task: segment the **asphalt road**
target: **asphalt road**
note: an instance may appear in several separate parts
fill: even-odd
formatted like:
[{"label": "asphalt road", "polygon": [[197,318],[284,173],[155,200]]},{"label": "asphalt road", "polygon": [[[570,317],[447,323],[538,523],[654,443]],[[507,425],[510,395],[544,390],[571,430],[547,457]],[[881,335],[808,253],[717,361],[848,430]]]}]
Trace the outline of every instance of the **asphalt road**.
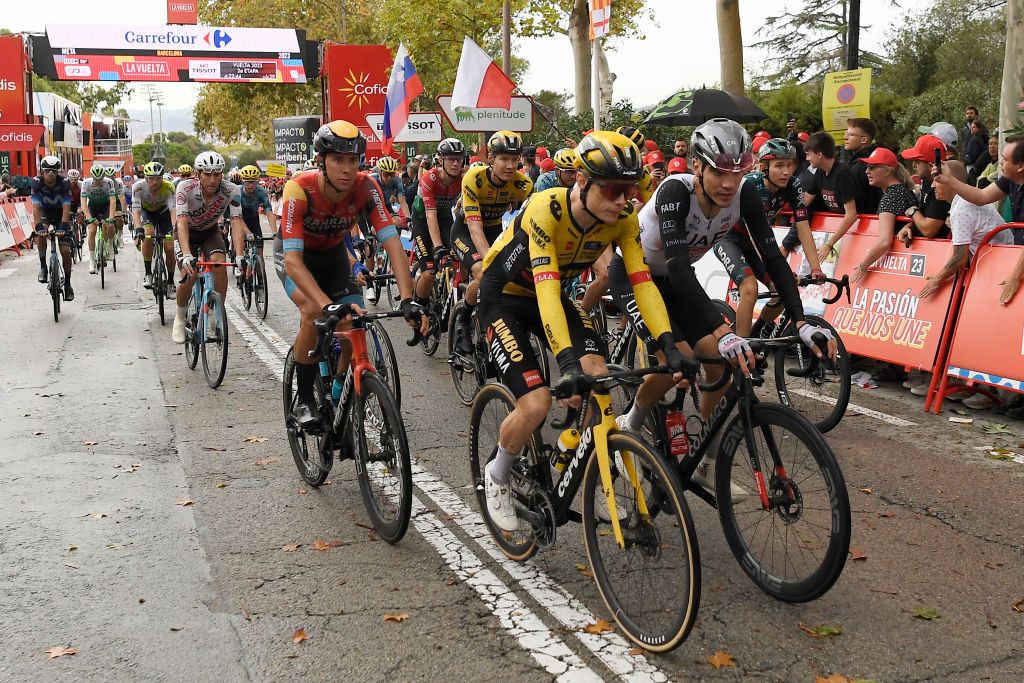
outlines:
[{"label": "asphalt road", "polygon": [[[852,411],[828,438],[844,470],[854,515],[853,555],[835,588],[810,605],[784,605],[762,594],[743,574],[725,544],[715,512],[691,497],[701,550],[703,589],[698,625],[683,646],[664,656],[638,654],[615,632],[590,636],[583,628],[608,615],[585,568],[586,557],[579,528],[562,527],[557,545],[522,566],[502,558],[482,529],[469,482],[466,442],[467,410],[457,401],[445,361],[405,347],[406,330],[397,321],[389,325],[402,368],[403,412],[417,467],[414,518],[407,537],[395,547],[375,539],[361,501],[352,462],[342,462],[318,491],[297,476],[283,428],[279,378],[298,315],[274,280],[266,322],[244,312],[236,293],[229,296],[231,335],[227,376],[218,391],[207,388],[200,371],[190,371],[141,283],[142,259],[131,249],[104,288],[79,265],[74,276],[77,297],[55,325],[45,289],[35,281],[37,258],[0,254],[0,444],[1,572],[0,679],[7,681],[70,680],[346,680],[431,681],[728,680],[811,681],[834,673],[877,681],[974,680],[1013,681],[1024,679],[1024,614],[1012,608],[1024,595],[1024,517],[1021,513],[1024,456],[1001,462],[988,456],[993,445],[1024,453],[1020,423],[1010,423],[1011,436],[984,433],[985,415],[964,426],[921,412],[920,399],[890,387],[854,391],[853,402],[873,414]],[[800,627],[841,626],[836,637],[814,639]],[[719,650],[732,656],[735,666],[713,667],[707,660]],[[75,647],[77,654],[47,659],[52,647]],[[342,542],[324,550],[314,550],[315,541]]]}]

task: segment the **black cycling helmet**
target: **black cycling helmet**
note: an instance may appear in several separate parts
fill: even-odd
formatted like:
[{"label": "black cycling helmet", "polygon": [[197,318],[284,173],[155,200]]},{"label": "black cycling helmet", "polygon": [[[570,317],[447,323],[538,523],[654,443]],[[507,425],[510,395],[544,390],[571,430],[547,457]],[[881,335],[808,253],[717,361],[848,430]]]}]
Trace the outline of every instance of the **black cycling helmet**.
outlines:
[{"label": "black cycling helmet", "polygon": [[643,150],[646,137],[637,128],[630,126],[621,126],[614,131],[628,138],[641,150]]},{"label": "black cycling helmet", "polygon": [[437,154],[442,157],[449,156],[463,156],[465,153],[465,146],[458,138],[446,138],[439,143],[437,149]]},{"label": "black cycling helmet", "polygon": [[773,138],[766,141],[759,149],[757,155],[758,161],[762,163],[778,159],[791,159],[795,160],[797,157],[797,151],[795,147],[785,139],[779,138]]},{"label": "black cycling helmet", "polygon": [[579,159],[579,169],[592,179],[620,181],[639,181],[643,173],[643,164],[639,148],[628,138],[620,133],[612,131],[597,130],[584,137],[576,149]]},{"label": "black cycling helmet", "polygon": [[515,132],[506,130],[502,130],[493,134],[488,141],[487,146],[488,152],[492,154],[508,154],[521,155],[523,152],[523,141],[521,136]]},{"label": "black cycling helmet", "polygon": [[328,153],[350,154],[361,155],[365,153],[366,145],[366,140],[361,134],[356,126],[344,120],[335,120],[321,126],[314,136],[313,143],[314,149],[322,158]]},{"label": "black cycling helmet", "polygon": [[752,143],[749,134],[740,124],[726,118],[715,118],[707,121],[695,129],[691,137],[690,146],[693,154],[705,164],[720,171],[741,173],[748,171],[753,165]]}]

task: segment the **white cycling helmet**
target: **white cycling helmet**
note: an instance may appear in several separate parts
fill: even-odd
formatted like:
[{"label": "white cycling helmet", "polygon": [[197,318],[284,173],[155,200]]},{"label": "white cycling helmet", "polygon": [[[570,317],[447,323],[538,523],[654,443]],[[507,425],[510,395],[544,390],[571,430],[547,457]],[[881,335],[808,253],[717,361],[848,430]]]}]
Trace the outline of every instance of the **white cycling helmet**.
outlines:
[{"label": "white cycling helmet", "polygon": [[80,174],[79,170],[75,169],[70,169],[67,173],[68,179],[73,180],[77,180],[80,178]]},{"label": "white cycling helmet", "polygon": [[304,171],[310,170],[314,170],[318,168],[316,161],[313,159],[309,159],[304,162],[302,169]]},{"label": "white cycling helmet", "polygon": [[218,173],[223,172],[226,164],[222,155],[214,151],[207,151],[199,154],[195,159],[193,167],[196,172]]}]

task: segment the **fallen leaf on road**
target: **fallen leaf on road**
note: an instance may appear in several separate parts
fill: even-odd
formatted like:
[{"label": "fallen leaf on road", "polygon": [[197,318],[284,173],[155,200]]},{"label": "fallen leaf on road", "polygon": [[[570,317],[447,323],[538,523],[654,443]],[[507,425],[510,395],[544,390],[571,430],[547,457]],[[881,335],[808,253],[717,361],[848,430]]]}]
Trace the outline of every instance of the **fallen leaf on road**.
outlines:
[{"label": "fallen leaf on road", "polygon": [[78,550],[78,547],[74,545],[70,545],[65,549],[69,552],[73,552]]},{"label": "fallen leaf on road", "polygon": [[275,457],[273,458],[268,458],[256,460],[255,464],[259,466],[263,466],[277,462],[281,459]]},{"label": "fallen leaf on road", "polygon": [[217,484],[216,483],[216,488],[221,489],[222,489],[228,486],[229,485],[225,482],[221,482]]},{"label": "fallen leaf on road", "polygon": [[178,632],[184,629],[184,625],[173,625],[170,627],[170,631],[174,632]]},{"label": "fallen leaf on road", "polygon": [[820,676],[816,676],[815,683],[851,683],[850,679],[842,674],[834,673],[827,677]]},{"label": "fallen leaf on road", "polygon": [[371,531],[367,535],[367,540],[370,541],[377,541],[379,540],[375,533]]},{"label": "fallen leaf on road", "polygon": [[298,550],[302,545],[298,543],[290,543],[283,546],[282,549],[285,552],[294,552]]},{"label": "fallen leaf on road", "polygon": [[99,519],[106,518],[107,514],[106,513],[98,512],[94,512],[89,515],[89,516],[95,519]]},{"label": "fallen leaf on road", "polygon": [[94,441],[85,441],[84,444],[86,446],[94,446],[98,444],[98,442]]},{"label": "fallen leaf on road", "polygon": [[1012,609],[1017,612],[1024,613],[1024,598],[1022,598],[1016,602],[1012,605]]},{"label": "fallen leaf on road", "polygon": [[43,432],[39,431],[37,431],[33,433],[36,436],[43,435]]},{"label": "fallen leaf on road", "polygon": [[644,648],[636,647],[628,649],[627,654],[631,656],[642,656],[645,652]]},{"label": "fallen leaf on road", "polygon": [[247,611],[245,607],[241,607],[241,613],[243,617],[246,621],[251,621],[252,619],[251,614]]},{"label": "fallen leaf on road", "polygon": [[144,597],[139,597],[138,599],[138,603],[140,604],[144,604],[146,601]]},{"label": "fallen leaf on road", "polygon": [[294,659],[299,657],[299,653],[287,653],[289,654],[282,655],[282,658]]},{"label": "fallen leaf on road", "polygon": [[1005,425],[996,423],[989,423],[991,422],[981,424],[982,431],[987,434],[1011,436],[1014,436],[1014,431]]},{"label": "fallen leaf on road", "polygon": [[593,574],[588,564],[582,563],[577,563],[575,566],[576,570],[584,576],[593,577]]},{"label": "fallen leaf on road", "polygon": [[593,635],[598,635],[613,631],[612,625],[607,621],[599,618],[595,623],[589,624],[583,627],[583,632]]},{"label": "fallen leaf on road", "polygon": [[892,518],[896,516],[894,512],[880,512],[879,514],[878,512],[878,517],[883,518]]},{"label": "fallen leaf on road", "polygon": [[386,622],[390,622],[399,623],[403,622],[409,618],[409,613],[386,613],[382,619]]},{"label": "fallen leaf on road", "polygon": [[862,493],[868,494],[872,494],[873,493],[873,489],[869,487],[864,487],[859,489]]},{"label": "fallen leaf on road", "polygon": [[301,628],[296,629],[292,635],[291,639],[294,644],[298,644],[309,639],[304,629],[300,627]]},{"label": "fallen leaf on road", "polygon": [[226,451],[226,448],[218,447],[206,446],[202,446],[203,450],[208,451],[222,452]]},{"label": "fallen leaf on road", "polygon": [[175,504],[179,506],[190,506],[194,504],[194,501],[189,499],[180,498],[176,500]]},{"label": "fallen leaf on road", "polygon": [[859,549],[854,547],[849,547],[849,553],[851,560],[856,561],[863,561],[867,559],[867,555],[863,551]]},{"label": "fallen leaf on road", "polygon": [[77,654],[78,650],[74,647],[55,646],[46,650],[48,660],[66,656],[72,656]]},{"label": "fallen leaf on road", "polygon": [[719,650],[706,660],[710,665],[717,669],[721,669],[723,667],[736,667],[735,661],[731,655],[726,652]]},{"label": "fallen leaf on road", "polygon": [[299,495],[308,495],[308,490],[304,489],[299,489],[295,492]]},{"label": "fallen leaf on road", "polygon": [[254,436],[249,436],[242,440],[249,444],[258,443],[263,443],[268,441],[268,437]]},{"label": "fallen leaf on road", "polygon": [[934,621],[942,617],[941,613],[936,608],[919,605],[914,608],[912,613],[913,617],[919,619],[927,621]]},{"label": "fallen leaf on road", "polygon": [[340,547],[347,544],[346,542],[338,540],[329,541],[325,541],[321,539],[317,539],[312,543],[311,548],[316,551],[325,551],[331,548]]},{"label": "fallen leaf on road", "polygon": [[105,548],[111,550],[120,549],[121,545],[113,543],[105,544]]},{"label": "fallen leaf on road", "polygon": [[801,623],[799,625],[800,630],[811,637],[821,639],[839,637],[843,632],[842,626],[823,626],[809,627]]},{"label": "fallen leaf on road", "polygon": [[355,522],[355,525],[358,527],[370,530],[373,530],[374,528],[373,526],[363,523],[359,522]]},{"label": "fallen leaf on road", "polygon": [[79,567],[80,566],[69,563],[65,563],[64,566],[73,569],[79,569]]}]

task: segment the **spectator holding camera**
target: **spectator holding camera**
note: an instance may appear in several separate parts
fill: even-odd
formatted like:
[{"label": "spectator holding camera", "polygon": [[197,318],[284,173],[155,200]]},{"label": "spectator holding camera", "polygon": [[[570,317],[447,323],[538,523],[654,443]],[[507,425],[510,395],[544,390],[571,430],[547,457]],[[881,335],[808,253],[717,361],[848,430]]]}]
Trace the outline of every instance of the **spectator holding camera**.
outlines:
[{"label": "spectator holding camera", "polygon": [[872,154],[864,159],[868,181],[874,187],[879,189],[883,194],[878,207],[878,237],[851,275],[851,282],[857,282],[866,275],[870,266],[890,250],[895,235],[896,217],[905,215],[909,209],[918,203],[913,191],[913,184],[909,174],[899,162],[894,152],[879,146]]}]

